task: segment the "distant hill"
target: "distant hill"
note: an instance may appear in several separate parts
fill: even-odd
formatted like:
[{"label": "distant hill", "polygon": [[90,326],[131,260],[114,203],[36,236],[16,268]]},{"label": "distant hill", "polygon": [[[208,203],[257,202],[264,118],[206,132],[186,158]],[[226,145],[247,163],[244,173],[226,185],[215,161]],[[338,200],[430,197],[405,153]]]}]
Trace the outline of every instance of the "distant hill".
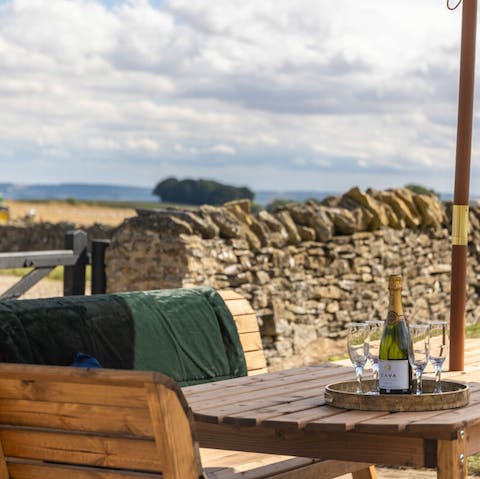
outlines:
[{"label": "distant hill", "polygon": [[157,199],[152,193],[152,188],[115,185],[89,184],[63,183],[65,184],[44,184],[22,185],[7,183],[0,183],[0,191],[6,199],[23,200],[48,200],[74,198],[80,200],[119,201],[156,201]]}]

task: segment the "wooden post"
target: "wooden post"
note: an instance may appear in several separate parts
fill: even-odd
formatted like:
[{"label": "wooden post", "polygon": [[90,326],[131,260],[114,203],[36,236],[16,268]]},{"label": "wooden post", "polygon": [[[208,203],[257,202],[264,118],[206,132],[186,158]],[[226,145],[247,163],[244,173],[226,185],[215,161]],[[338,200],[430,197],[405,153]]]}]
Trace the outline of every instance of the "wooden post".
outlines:
[{"label": "wooden post", "polygon": [[73,231],[70,231],[65,234],[65,249],[71,249],[77,256],[76,265],[64,267],[64,296],[77,295],[81,295],[85,294],[85,274],[86,266],[88,263],[87,240],[87,233],[81,230],[77,230]]},{"label": "wooden post", "polygon": [[110,240],[96,239],[92,241],[92,258],[91,265],[92,269],[91,273],[92,277],[92,294],[106,294],[107,280],[105,270],[105,251],[110,244]]},{"label": "wooden post", "polygon": [[467,464],[465,435],[463,431],[461,431],[458,438],[453,440],[439,440],[437,444],[437,479],[467,479]]},{"label": "wooden post", "polygon": [[470,170],[474,90],[477,5],[477,0],[463,0],[461,53],[457,134],[457,141],[455,175],[454,202],[452,218],[452,262],[451,285],[450,338],[450,370],[459,371],[464,369],[466,290],[467,276],[468,218]]}]

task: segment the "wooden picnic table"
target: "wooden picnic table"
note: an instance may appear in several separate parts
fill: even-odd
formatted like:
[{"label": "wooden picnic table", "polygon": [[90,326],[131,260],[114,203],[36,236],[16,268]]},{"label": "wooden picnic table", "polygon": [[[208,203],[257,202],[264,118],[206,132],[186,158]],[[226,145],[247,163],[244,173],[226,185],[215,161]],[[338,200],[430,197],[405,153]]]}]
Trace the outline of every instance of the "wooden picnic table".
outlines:
[{"label": "wooden picnic table", "polygon": [[466,372],[452,372],[443,374],[445,378],[470,383],[470,403],[459,409],[419,412],[397,412],[344,410],[326,405],[324,399],[324,389],[327,384],[353,379],[353,368],[328,363],[317,365],[183,388],[183,390],[194,413],[196,431],[201,447],[215,448],[369,463],[381,465],[436,468],[438,479],[466,478],[466,456],[480,452],[480,384],[480,368]]}]

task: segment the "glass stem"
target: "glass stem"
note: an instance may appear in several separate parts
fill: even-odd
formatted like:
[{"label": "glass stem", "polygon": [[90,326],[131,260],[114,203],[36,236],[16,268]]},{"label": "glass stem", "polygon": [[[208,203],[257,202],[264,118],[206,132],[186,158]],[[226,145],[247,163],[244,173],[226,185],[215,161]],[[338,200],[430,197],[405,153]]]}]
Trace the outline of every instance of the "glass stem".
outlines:
[{"label": "glass stem", "polygon": [[422,393],[422,371],[418,370],[415,371],[417,383],[416,393],[417,395],[421,395]]},{"label": "glass stem", "polygon": [[363,394],[362,380],[363,368],[357,366],[356,368],[357,384],[357,388],[356,393],[359,394]]},{"label": "glass stem", "polygon": [[435,389],[434,389],[436,393],[440,393],[441,391],[441,368],[437,366],[435,366]]}]

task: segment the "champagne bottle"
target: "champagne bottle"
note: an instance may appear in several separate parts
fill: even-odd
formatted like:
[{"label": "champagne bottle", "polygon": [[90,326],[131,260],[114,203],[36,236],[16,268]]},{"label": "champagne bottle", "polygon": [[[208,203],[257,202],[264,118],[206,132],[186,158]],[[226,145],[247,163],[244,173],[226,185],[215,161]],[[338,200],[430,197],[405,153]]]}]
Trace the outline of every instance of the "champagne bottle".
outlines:
[{"label": "champagne bottle", "polygon": [[401,297],[402,285],[402,277],[398,275],[389,276],[389,308],[380,344],[379,357],[379,390],[380,394],[407,394],[412,392],[412,371],[408,359],[408,355],[410,340],[410,336],[407,324],[404,316]]}]

